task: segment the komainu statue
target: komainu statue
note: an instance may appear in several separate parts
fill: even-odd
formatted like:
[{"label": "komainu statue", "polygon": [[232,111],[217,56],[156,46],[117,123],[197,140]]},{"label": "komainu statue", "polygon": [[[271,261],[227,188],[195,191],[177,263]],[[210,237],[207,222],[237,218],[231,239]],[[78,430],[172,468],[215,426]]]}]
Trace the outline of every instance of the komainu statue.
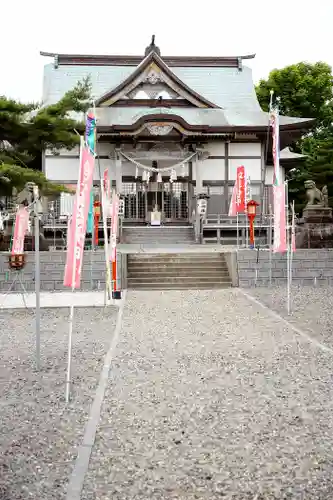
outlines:
[{"label": "komainu statue", "polygon": [[33,190],[35,185],[33,182],[27,182],[24,187],[23,190],[18,193],[17,194],[15,198],[16,203],[19,205],[27,206],[31,205],[34,200]]},{"label": "komainu statue", "polygon": [[312,206],[320,207],[324,207],[324,208],[328,207],[328,191],[327,186],[323,186],[322,192],[317,188],[315,182],[311,180],[307,180],[304,184],[306,191],[306,195],[308,202],[305,208],[314,207]]}]

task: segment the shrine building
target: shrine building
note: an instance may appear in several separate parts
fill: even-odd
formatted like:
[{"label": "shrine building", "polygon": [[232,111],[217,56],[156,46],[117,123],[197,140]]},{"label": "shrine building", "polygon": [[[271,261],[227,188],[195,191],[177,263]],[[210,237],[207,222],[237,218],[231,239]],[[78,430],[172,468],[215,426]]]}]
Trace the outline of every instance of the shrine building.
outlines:
[{"label": "shrine building", "polygon": [[[268,114],[261,109],[256,94],[251,70],[246,64],[254,55],[228,57],[164,56],[153,40],[142,55],[134,56],[106,55],[77,55],[41,52],[43,56],[52,57],[53,61],[45,65],[44,74],[43,103],[47,105],[57,102],[63,95],[86,77],[90,77],[97,121],[97,156],[94,180],[96,187],[104,170],[108,167],[113,186],[125,201],[124,222],[140,224],[149,222],[149,215],[154,210],[160,211],[162,223],[189,223],[196,206],[196,196],[203,194],[209,195],[207,214],[227,214],[237,167],[243,164],[250,181],[252,198],[259,202],[262,213],[268,213],[268,207],[271,203],[273,173],[270,131]],[[55,155],[46,150],[43,163],[44,173],[49,180],[67,185],[76,185],[79,165],[79,151],[75,149]],[[294,167],[303,158],[290,152],[288,147],[308,129],[312,121],[300,118],[280,116],[281,175],[283,179],[286,169]]]}]

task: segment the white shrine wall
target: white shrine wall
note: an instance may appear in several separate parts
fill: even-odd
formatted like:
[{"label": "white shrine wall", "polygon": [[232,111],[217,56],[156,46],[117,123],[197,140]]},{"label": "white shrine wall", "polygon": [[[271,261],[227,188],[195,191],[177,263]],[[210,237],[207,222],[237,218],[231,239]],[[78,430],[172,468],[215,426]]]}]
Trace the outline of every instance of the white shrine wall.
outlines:
[{"label": "white shrine wall", "polygon": [[[197,168],[200,169],[200,177],[202,181],[221,181],[225,180],[225,159],[205,159],[205,160],[197,162]],[[193,180],[197,180],[197,174],[195,166],[193,169]]]},{"label": "white shrine wall", "polygon": [[224,157],[225,155],[225,142],[212,142],[205,144],[205,146],[204,147],[206,151],[208,151],[210,156],[219,156]]},{"label": "white shrine wall", "polygon": [[236,181],[237,167],[241,166],[245,166],[246,175],[251,178],[251,182],[261,182],[261,159],[254,159],[250,158],[246,159],[241,159],[229,158],[229,181]]},{"label": "white shrine wall", "polygon": [[230,142],[229,145],[229,156],[234,157],[256,157],[260,159],[261,157],[261,144],[260,142],[236,143]]}]

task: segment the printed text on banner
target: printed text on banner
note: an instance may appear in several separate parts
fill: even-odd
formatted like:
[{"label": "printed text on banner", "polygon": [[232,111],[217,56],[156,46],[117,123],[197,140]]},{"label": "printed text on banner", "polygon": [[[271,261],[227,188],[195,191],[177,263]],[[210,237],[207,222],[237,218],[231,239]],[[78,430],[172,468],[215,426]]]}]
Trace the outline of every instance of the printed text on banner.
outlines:
[{"label": "printed text on banner", "polygon": [[245,212],[245,203],[246,191],[245,168],[244,166],[241,166],[237,167],[237,174],[236,183],[237,187],[236,198],[236,209],[237,213],[241,213]]},{"label": "printed text on banner", "polygon": [[116,246],[117,240],[118,224],[119,202],[119,196],[115,193],[113,197],[112,208],[112,213],[111,234],[111,246],[110,259],[113,263],[114,262],[116,261]]}]

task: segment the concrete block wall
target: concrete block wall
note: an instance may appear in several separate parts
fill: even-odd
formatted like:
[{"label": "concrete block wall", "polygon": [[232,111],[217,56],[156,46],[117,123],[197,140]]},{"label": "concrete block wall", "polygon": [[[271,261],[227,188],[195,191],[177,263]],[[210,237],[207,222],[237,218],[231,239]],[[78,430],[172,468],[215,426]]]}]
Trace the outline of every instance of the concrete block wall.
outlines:
[{"label": "concrete block wall", "polygon": [[[300,249],[294,252],[292,261],[293,277],[293,284],[304,285],[333,285],[333,249]],[[269,284],[270,268],[269,250],[259,250],[259,262],[257,263],[257,250],[239,250],[237,253],[237,261],[239,284],[240,287],[244,287],[265,286]],[[287,258],[286,254],[272,254],[272,284],[282,284],[287,282]]]},{"label": "concrete block wall", "polygon": [[[49,251],[47,252],[40,252],[41,282],[41,290],[46,291],[54,291],[69,290],[63,286],[64,271],[66,258],[66,251]],[[99,288],[104,289],[105,285],[105,262],[104,251],[100,250],[93,252],[85,251],[84,256],[81,281],[81,290],[95,290]],[[35,267],[34,262],[35,256],[34,252],[26,252],[27,262],[25,268],[20,273],[21,278],[25,288],[28,291],[34,291],[35,287]],[[15,273],[8,268],[8,253],[0,253],[0,292],[4,292],[9,289],[15,277]],[[125,288],[126,272],[126,256],[119,253],[117,255],[117,280],[121,288]],[[17,281],[12,291],[21,291],[21,286]]]}]

